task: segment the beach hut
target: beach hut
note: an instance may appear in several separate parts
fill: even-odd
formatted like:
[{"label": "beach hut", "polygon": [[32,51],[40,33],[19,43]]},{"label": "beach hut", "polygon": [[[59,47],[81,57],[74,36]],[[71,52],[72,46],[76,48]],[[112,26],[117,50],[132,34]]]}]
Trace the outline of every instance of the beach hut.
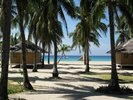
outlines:
[{"label": "beach hut", "polygon": [[133,66],[133,39],[130,39],[130,40],[124,43],[117,46],[116,49],[116,63],[119,64],[117,65],[121,67],[126,66]]},{"label": "beach hut", "polygon": [[[19,43],[15,45],[10,47],[10,63],[11,67],[13,65],[18,65],[22,64],[22,47],[21,49],[22,43]],[[30,65],[33,65],[35,61],[35,51],[36,45],[33,43],[29,41],[26,41],[26,63]],[[41,53],[44,51],[39,47],[37,45],[37,50],[36,61],[37,63],[41,63]],[[44,52],[46,52],[45,50]]]}]

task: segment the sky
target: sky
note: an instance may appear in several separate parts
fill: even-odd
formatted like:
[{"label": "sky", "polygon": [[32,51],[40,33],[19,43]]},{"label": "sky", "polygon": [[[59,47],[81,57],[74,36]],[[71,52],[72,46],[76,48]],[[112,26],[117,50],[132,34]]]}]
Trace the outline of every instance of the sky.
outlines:
[{"label": "sky", "polygon": [[[110,55],[106,53],[106,52],[110,50],[110,40],[109,31],[109,27],[108,30],[106,34],[107,34],[105,37],[104,33],[101,33],[102,38],[99,38],[100,45],[101,46],[97,47],[91,43],[91,44],[90,51],[91,49],[90,55],[96,55],[94,56],[99,55]],[[68,14],[64,14],[67,16],[65,16],[67,21],[68,29],[69,33],[73,32],[75,28],[77,23],[78,23],[78,20],[74,19],[72,19],[68,16],[66,15]],[[63,39],[63,44],[71,45],[72,43],[72,39],[67,36],[66,33],[65,27],[63,27],[63,31],[65,35],[65,37]],[[65,53],[68,55],[81,55],[84,53],[82,52],[80,53],[78,49],[77,50],[73,50],[70,52]],[[79,5],[80,1],[81,0],[74,0],[76,5]],[[108,20],[102,20],[104,23],[108,25]],[[107,11],[106,14],[107,16]]]}]

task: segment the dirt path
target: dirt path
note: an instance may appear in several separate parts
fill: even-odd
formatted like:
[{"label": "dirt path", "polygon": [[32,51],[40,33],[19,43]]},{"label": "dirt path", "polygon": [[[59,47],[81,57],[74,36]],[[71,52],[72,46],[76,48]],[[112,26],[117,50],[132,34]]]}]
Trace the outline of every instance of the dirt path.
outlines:
[{"label": "dirt path", "polygon": [[[131,100],[132,97],[131,96],[123,95],[116,96],[100,94],[101,93],[96,93],[94,90],[100,86],[107,85],[105,82],[97,80],[94,78],[88,78],[81,76],[80,72],[85,70],[84,69],[85,66],[80,63],[75,64],[71,63],[72,64],[66,63],[68,64],[61,63],[63,64],[58,65],[60,75],[60,79],[52,79],[51,76],[52,69],[50,67],[45,69],[39,69],[37,73],[34,73],[29,70],[29,75],[31,83],[36,91],[30,92],[25,92],[17,94],[10,95],[11,98],[23,98],[27,100],[107,100]],[[15,69],[10,69],[9,79],[13,80],[17,80],[22,81],[22,75],[18,72],[21,70]],[[98,69],[97,70],[92,68],[91,72],[96,71],[102,72]],[[109,69],[109,64],[107,64],[103,66]],[[133,84],[128,84],[129,87],[133,88]],[[92,64],[91,67],[95,67],[97,66]],[[107,70],[103,70],[103,72],[107,72]],[[99,67],[98,65],[97,68]],[[17,72],[19,73],[16,73]]]}]

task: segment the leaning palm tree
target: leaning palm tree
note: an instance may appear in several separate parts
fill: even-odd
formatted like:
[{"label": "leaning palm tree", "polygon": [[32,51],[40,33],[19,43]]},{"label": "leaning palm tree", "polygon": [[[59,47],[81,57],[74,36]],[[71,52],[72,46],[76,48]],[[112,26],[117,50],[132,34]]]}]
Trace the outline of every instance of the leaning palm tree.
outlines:
[{"label": "leaning palm tree", "polygon": [[29,2],[26,0],[22,1],[20,0],[16,0],[16,4],[18,13],[18,22],[20,30],[22,42],[22,61],[23,75],[23,84],[24,88],[31,90],[33,89],[33,88],[29,81],[27,69],[26,60],[26,47],[25,40],[24,25],[24,17],[26,9],[25,9],[27,5],[25,5]]},{"label": "leaning palm tree", "polygon": [[8,100],[8,72],[9,58],[10,42],[11,25],[11,7],[12,1],[10,0],[4,0],[1,2],[1,0],[0,1],[1,3],[3,4],[0,4],[2,7],[2,12],[1,19],[0,19],[2,22],[3,23],[1,27],[3,35],[3,39],[2,50],[3,51],[2,54],[2,62],[1,69],[2,67],[1,71],[0,86],[0,100]]},{"label": "leaning palm tree", "polygon": [[65,52],[67,52],[71,50],[71,47],[65,44],[60,45],[60,48],[58,49],[59,50],[57,51],[62,53],[60,58],[59,59],[57,63],[59,63],[63,56],[66,57]]}]

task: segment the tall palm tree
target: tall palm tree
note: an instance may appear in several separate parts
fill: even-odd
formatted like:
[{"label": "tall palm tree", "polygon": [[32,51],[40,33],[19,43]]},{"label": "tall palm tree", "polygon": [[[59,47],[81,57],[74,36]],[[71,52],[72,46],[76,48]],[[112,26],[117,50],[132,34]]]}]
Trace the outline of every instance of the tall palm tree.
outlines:
[{"label": "tall palm tree", "polygon": [[48,7],[49,15],[48,13],[49,18],[48,16],[49,19],[51,32],[53,33],[54,38],[53,42],[54,46],[54,60],[53,73],[53,77],[58,77],[57,62],[57,38],[59,38],[59,33],[60,33],[62,32],[58,29],[61,29],[59,28],[60,26],[58,22],[58,16],[59,14],[61,18],[65,24],[67,30],[67,25],[65,17],[62,9],[64,8],[64,12],[65,10],[69,16],[74,17],[75,17],[74,7],[74,3],[73,0],[49,0],[48,3],[49,6]]},{"label": "tall palm tree", "polygon": [[[66,27],[67,30],[67,25],[63,11],[63,7],[65,12],[66,11],[68,15],[70,15],[72,17],[76,16],[74,14],[74,4],[73,0],[44,0],[46,1],[42,1],[40,5],[40,15],[38,21],[39,23],[38,23],[40,27],[38,27],[40,31],[42,32],[38,31],[42,34],[46,34],[47,32],[45,33],[44,30],[48,30],[48,34],[49,33],[52,34],[54,38],[52,38],[54,46],[54,52],[55,50],[54,55],[55,55],[54,58],[55,58],[54,61],[53,72],[53,76],[56,77],[58,76],[57,65],[57,46],[58,42],[57,44],[58,39],[61,39],[62,35],[62,33],[60,29],[62,28],[60,28],[61,24],[60,26],[58,19],[58,15],[60,15],[60,17],[63,21]],[[40,22],[39,21],[40,19]]]},{"label": "tall palm tree", "polygon": [[41,9],[40,11],[41,3],[41,1],[40,0],[38,1],[34,0],[36,1],[33,0],[28,1],[30,2],[29,7],[28,6],[29,10],[30,19],[31,19],[29,23],[29,33],[28,40],[30,40],[34,39],[36,47],[35,50],[35,59],[34,66],[32,70],[33,72],[37,72],[37,66],[36,62],[37,62],[36,58],[37,54],[37,45],[39,41],[39,37],[40,33],[37,28],[39,25],[38,21],[39,23],[39,18],[41,11],[40,13]]},{"label": "tall palm tree", "polygon": [[50,64],[50,55],[51,49],[50,48],[50,44],[48,44],[48,64]]},{"label": "tall palm tree", "polygon": [[111,81],[109,85],[109,87],[110,87],[115,90],[119,90],[119,85],[117,72],[116,65],[116,56],[115,47],[114,32],[114,13],[112,0],[108,0],[108,8],[109,18],[110,32],[110,36],[111,50],[111,66],[112,64],[111,73]]},{"label": "tall palm tree", "polygon": [[0,86],[0,100],[8,100],[8,72],[9,58],[10,42],[11,25],[11,7],[12,1],[10,0],[3,0],[1,6],[2,4],[2,12],[1,21],[3,21],[3,23],[1,27],[3,35],[3,39],[2,50],[2,62],[1,69],[2,67],[1,71]]},{"label": "tall palm tree", "polygon": [[[100,35],[98,31],[98,29],[101,33],[101,31],[105,33],[106,33],[107,28],[105,24],[101,22],[101,20],[104,16],[103,11],[101,14],[100,12],[100,17],[98,18],[95,17],[98,15],[95,10],[92,8],[96,8],[95,7],[97,4],[97,2],[93,0],[81,0],[80,5],[80,10],[77,11],[80,11],[80,16],[77,17],[80,19],[80,22],[77,24],[75,32],[74,32],[77,38],[77,39],[75,39],[78,43],[79,41],[79,45],[80,43],[84,49],[83,49],[85,57],[86,62],[84,63],[86,63],[86,67],[85,72],[89,72],[89,42],[91,42],[91,41],[95,43],[97,44],[95,45],[99,45],[98,38]],[[101,12],[102,11],[104,10],[100,8]],[[93,13],[94,11],[96,12],[94,13]],[[78,39],[78,41],[76,40]],[[81,36],[78,36],[79,35]]]},{"label": "tall palm tree", "polygon": [[[97,47],[98,46],[100,45],[98,39],[98,37],[101,35],[95,31],[91,31],[91,32],[87,34],[86,32],[87,35],[84,35],[83,30],[82,32],[83,29],[83,27],[80,21],[77,25],[75,31],[74,29],[74,33],[73,31],[70,35],[71,38],[72,36],[73,40],[72,48],[79,46],[81,46],[83,50],[85,57],[86,55],[87,56],[88,55],[88,59],[89,61],[89,57],[88,53],[87,55],[86,54],[86,52],[90,50],[87,50],[87,45],[88,46],[90,46],[90,42],[94,43]],[[107,30],[106,26],[105,29],[103,27],[103,31],[104,30]],[[86,63],[87,61],[87,57],[84,59],[86,59]],[[89,69],[88,68],[86,69],[85,70],[85,71]],[[87,36],[89,39],[86,39]],[[84,26],[86,26],[85,23]],[[89,65],[85,66],[88,67],[88,66]]]},{"label": "tall palm tree", "polygon": [[24,19],[25,11],[26,9],[24,8],[28,5],[25,5],[29,2],[26,0],[22,1],[20,0],[16,0],[17,9],[18,13],[18,19],[19,27],[21,35],[22,41],[22,61],[23,75],[23,84],[24,88],[31,90],[33,89],[33,88],[29,81],[27,69],[26,60],[26,45],[25,47],[26,43],[25,45],[25,38],[24,27],[23,23],[24,25]]},{"label": "tall palm tree", "polygon": [[97,1],[100,3],[98,4],[102,4],[102,5],[105,9],[107,4],[108,8],[109,21],[110,31],[110,35],[111,51],[111,66],[112,64],[111,73],[111,80],[109,86],[110,87],[115,90],[119,90],[120,86],[119,88],[119,83],[118,78],[116,66],[116,55],[115,48],[114,29],[115,24],[114,23],[114,13],[117,18],[118,18],[119,15],[118,12],[121,12],[121,15],[125,17],[126,21],[131,28],[131,32],[133,28],[132,29],[133,25],[132,14],[133,8],[132,10],[133,2],[132,0],[107,0],[107,2],[106,2],[102,0]]}]

